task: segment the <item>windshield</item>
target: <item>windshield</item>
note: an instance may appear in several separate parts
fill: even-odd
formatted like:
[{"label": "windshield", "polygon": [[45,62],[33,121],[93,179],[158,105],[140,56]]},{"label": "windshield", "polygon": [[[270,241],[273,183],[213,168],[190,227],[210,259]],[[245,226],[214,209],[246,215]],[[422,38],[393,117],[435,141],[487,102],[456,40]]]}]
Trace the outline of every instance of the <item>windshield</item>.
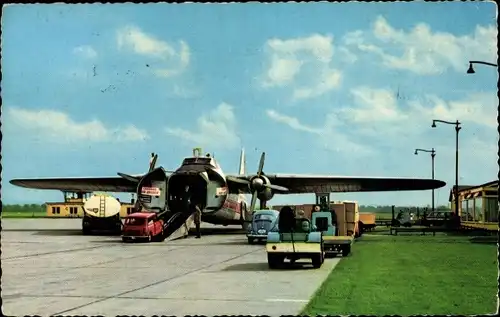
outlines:
[{"label": "windshield", "polygon": [[146,221],[146,219],[144,218],[127,218],[125,222],[125,224],[130,225],[138,226],[140,225],[144,225]]},{"label": "windshield", "polygon": [[274,219],[275,218],[271,215],[267,214],[257,214],[255,215],[254,216],[254,220],[257,221],[257,220],[262,221],[273,221]]}]

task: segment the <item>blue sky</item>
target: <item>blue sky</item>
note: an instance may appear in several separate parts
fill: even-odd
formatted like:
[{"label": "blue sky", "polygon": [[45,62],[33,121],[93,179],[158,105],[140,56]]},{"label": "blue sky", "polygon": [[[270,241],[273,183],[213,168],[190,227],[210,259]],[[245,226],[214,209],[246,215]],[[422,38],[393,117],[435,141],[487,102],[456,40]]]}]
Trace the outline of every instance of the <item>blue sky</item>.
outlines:
[{"label": "blue sky", "polygon": [[[7,183],[12,178],[63,176],[113,176],[117,172],[140,173],[146,170],[150,152],[158,152],[161,165],[172,170],[197,146],[214,153],[226,173],[237,173],[240,147],[246,147],[248,172],[256,172],[261,151],[266,151],[265,172],[270,173],[312,173],[337,175],[431,177],[430,154],[414,155],[414,148],[436,149],[436,178],[446,181],[448,186],[436,192],[437,204],[447,203],[449,188],[454,182],[454,128],[445,124],[431,130],[432,118],[464,122],[460,136],[460,184],[480,184],[497,178],[497,70],[476,64],[476,75],[467,75],[468,60],[480,60],[497,63],[496,5],[487,2],[393,3],[352,3],[262,4],[215,4],[17,5],[4,6],[2,18],[2,199],[4,203],[25,203],[61,200],[60,192],[21,189]],[[356,200],[363,204],[430,204],[430,191],[420,192],[334,194],[334,200]],[[312,195],[274,197],[271,203],[309,202]]]}]

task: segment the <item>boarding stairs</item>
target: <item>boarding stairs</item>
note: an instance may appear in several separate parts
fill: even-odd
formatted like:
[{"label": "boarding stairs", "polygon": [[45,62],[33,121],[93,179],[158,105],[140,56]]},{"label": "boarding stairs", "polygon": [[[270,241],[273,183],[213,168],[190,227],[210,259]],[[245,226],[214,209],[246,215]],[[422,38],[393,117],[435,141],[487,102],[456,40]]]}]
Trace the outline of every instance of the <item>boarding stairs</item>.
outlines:
[{"label": "boarding stairs", "polygon": [[178,213],[171,214],[167,216],[163,226],[163,233],[160,239],[162,241],[169,241],[187,237],[189,233],[189,229],[193,226],[194,220],[194,214],[188,214],[181,212],[176,212]]}]

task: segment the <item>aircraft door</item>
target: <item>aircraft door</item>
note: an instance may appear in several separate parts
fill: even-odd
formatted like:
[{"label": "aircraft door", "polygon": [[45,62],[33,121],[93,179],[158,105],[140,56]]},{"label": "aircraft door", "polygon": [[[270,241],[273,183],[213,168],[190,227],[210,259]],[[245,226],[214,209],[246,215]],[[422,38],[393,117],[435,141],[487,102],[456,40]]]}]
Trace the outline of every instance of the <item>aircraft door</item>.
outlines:
[{"label": "aircraft door", "polygon": [[207,201],[206,209],[211,210],[215,210],[221,208],[226,200],[229,193],[228,187],[223,183],[218,181],[210,180],[207,186],[207,198],[206,203]]},{"label": "aircraft door", "polygon": [[143,177],[139,183],[137,192],[138,200],[142,207],[149,211],[153,211],[157,212],[164,211],[167,205],[166,201],[167,195],[167,177],[165,171],[161,167],[154,170]]}]

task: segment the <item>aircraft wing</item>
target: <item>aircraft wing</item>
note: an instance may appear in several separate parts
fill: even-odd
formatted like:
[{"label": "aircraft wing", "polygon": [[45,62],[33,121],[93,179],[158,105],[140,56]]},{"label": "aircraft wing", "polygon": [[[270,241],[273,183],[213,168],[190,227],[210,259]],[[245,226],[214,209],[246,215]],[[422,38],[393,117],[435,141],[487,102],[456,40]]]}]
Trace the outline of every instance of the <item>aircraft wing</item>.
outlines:
[{"label": "aircraft wing", "polygon": [[137,188],[137,183],[122,177],[66,177],[64,178],[42,178],[20,179],[16,179],[10,180],[10,183],[14,185],[27,188],[53,190],[58,190],[72,192],[135,192]]},{"label": "aircraft wing", "polygon": [[[440,188],[446,185],[444,181],[428,179],[408,178],[372,177],[327,176],[313,175],[279,174],[264,174],[272,184],[287,188],[289,191],[277,193],[284,194],[318,193],[323,192],[361,192],[384,191],[426,190]],[[238,190],[243,193],[251,194],[249,187],[243,183],[251,179],[254,175],[228,175],[228,184],[231,192],[237,192]]]}]

